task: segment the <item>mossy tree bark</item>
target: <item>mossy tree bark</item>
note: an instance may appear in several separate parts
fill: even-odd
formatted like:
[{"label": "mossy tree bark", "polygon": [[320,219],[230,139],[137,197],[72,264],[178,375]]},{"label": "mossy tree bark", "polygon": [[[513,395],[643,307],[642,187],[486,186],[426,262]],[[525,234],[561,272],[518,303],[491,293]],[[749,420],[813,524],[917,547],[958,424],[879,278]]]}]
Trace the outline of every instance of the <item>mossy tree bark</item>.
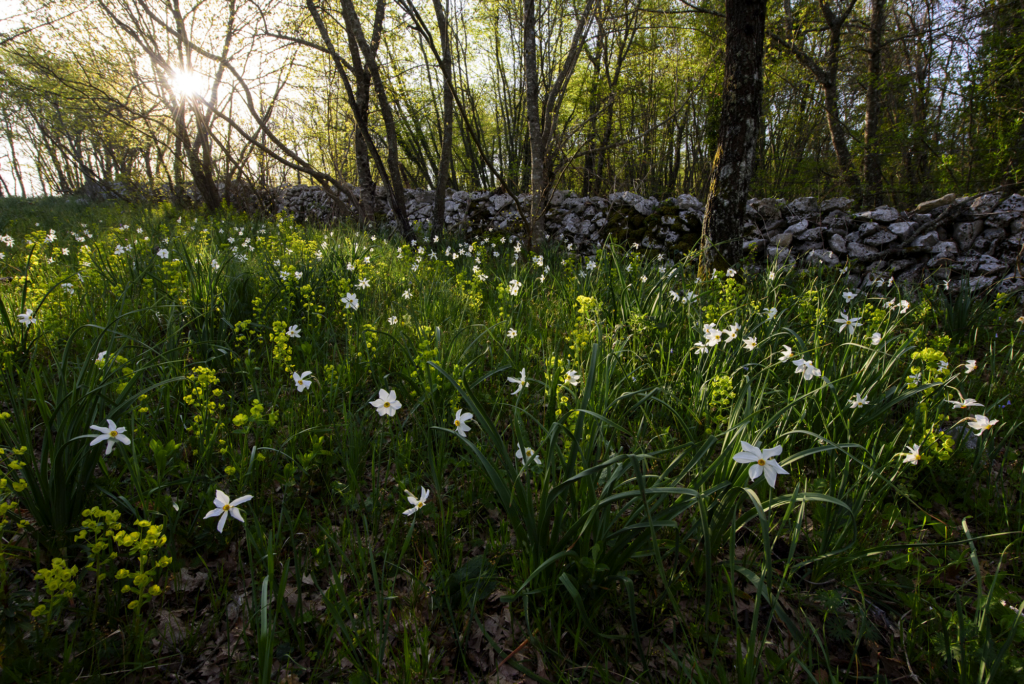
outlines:
[{"label": "mossy tree bark", "polygon": [[716,152],[702,230],[702,264],[705,268],[711,262],[706,258],[714,248],[730,263],[738,261],[742,254],[741,239],[747,196],[753,172],[757,136],[760,125],[763,82],[763,53],[767,0],[726,0],[726,41],[722,112]]}]

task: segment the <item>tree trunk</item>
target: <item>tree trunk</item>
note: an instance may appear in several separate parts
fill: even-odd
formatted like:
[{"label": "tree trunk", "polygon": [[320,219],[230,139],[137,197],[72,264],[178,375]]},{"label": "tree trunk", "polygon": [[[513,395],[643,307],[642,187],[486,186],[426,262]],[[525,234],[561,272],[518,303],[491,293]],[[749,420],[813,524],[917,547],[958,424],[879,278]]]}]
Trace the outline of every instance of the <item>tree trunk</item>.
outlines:
[{"label": "tree trunk", "polygon": [[434,230],[443,231],[445,226],[445,217],[446,195],[451,168],[454,104],[452,69],[452,60],[449,28],[446,11],[439,0],[434,0],[433,4],[437,20],[440,36],[442,61],[440,65],[443,78],[443,103],[440,157],[435,185],[435,199],[433,213]]},{"label": "tree trunk", "polygon": [[536,13],[535,0],[524,0],[524,63],[526,94],[526,103],[530,150],[530,190],[531,194],[529,242],[528,248],[532,247],[533,242],[542,240],[544,235],[544,208],[547,183],[545,173],[547,166],[545,157],[544,132],[542,128],[539,107],[539,78],[537,60],[536,31]]},{"label": "tree trunk", "polygon": [[[726,37],[722,112],[712,176],[702,229],[702,254],[709,255],[714,244],[727,261],[734,263],[742,256],[741,241],[748,189],[752,178],[757,136],[760,124],[763,81],[763,51],[767,0],[726,0]],[[702,270],[708,266],[702,259]]]},{"label": "tree trunk", "polygon": [[21,191],[22,197],[27,197],[25,185],[19,164],[17,160],[16,149],[12,126],[7,122],[6,133],[11,155],[11,164],[15,179],[21,187]]},{"label": "tree trunk", "polygon": [[864,197],[868,206],[875,206],[881,202],[882,182],[882,162],[878,147],[877,134],[879,126],[880,107],[879,96],[879,83],[881,76],[881,60],[885,18],[885,0],[871,0],[871,14],[868,41],[868,71],[865,95],[864,150],[863,168]]},{"label": "tree trunk", "polygon": [[183,102],[178,105],[175,117],[176,122],[175,134],[181,143],[181,147],[193,182],[205,206],[212,212],[218,210],[220,203],[219,192],[215,181],[212,175],[212,170],[199,155],[202,144],[199,138],[203,135],[201,131],[197,132],[197,140],[194,146],[190,140],[185,119],[185,106]]},{"label": "tree trunk", "polygon": [[598,123],[600,111],[598,94],[597,81],[599,70],[595,60],[594,67],[594,80],[589,91],[587,135],[585,143],[586,148],[584,155],[582,178],[582,196],[591,196],[592,192],[596,193],[597,183],[595,164]]},{"label": "tree trunk", "polygon": [[845,134],[839,112],[837,87],[834,80],[822,85],[825,98],[825,111],[827,124],[833,149],[845,182],[855,195],[860,196],[860,183],[854,168],[852,158],[846,140]]},{"label": "tree trunk", "polygon": [[839,112],[838,83],[838,74],[840,50],[842,37],[842,28],[845,22],[845,15],[836,16],[825,5],[822,9],[829,29],[829,42],[826,78],[820,81],[825,97],[825,107],[826,119],[834,152],[845,182],[855,196],[860,197],[860,183],[856,173],[848,146],[845,133]]},{"label": "tree trunk", "polygon": [[[343,16],[350,41],[355,40],[359,48],[376,93],[381,117],[385,130],[385,140],[388,152],[387,159],[388,176],[386,179],[393,211],[400,230],[405,238],[411,237],[412,231],[407,218],[402,175],[399,157],[398,140],[393,111],[384,84],[376,54],[378,35],[373,35],[374,46],[367,41],[355,11],[352,0],[343,0],[344,11]],[[377,0],[376,7],[377,16],[383,16],[384,0]]]},{"label": "tree trunk", "polygon": [[[369,72],[364,68],[358,44],[352,39],[348,43],[355,85],[355,93],[354,104],[351,108],[355,123],[354,149],[356,170],[360,192],[359,212],[361,226],[371,217],[375,208],[375,185],[371,171],[370,152],[368,145],[372,143],[364,138],[362,131],[368,130],[371,80]],[[344,21],[349,22],[357,20],[356,18],[346,16]],[[351,8],[346,4],[343,9],[346,13]]]}]

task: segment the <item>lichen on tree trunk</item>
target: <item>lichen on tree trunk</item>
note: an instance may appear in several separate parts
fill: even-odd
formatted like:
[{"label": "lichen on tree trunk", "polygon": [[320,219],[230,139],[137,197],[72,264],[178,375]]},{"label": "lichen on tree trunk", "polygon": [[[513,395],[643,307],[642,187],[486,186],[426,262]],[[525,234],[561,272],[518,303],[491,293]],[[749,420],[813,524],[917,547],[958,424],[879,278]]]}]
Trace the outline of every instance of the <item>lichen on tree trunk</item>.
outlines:
[{"label": "lichen on tree trunk", "polygon": [[717,149],[713,164],[712,176],[702,229],[702,271],[710,265],[710,253],[714,249],[732,264],[741,257],[741,240],[747,195],[753,173],[757,137],[760,126],[763,79],[763,55],[766,9],[766,0],[726,0],[726,44],[722,110]]}]

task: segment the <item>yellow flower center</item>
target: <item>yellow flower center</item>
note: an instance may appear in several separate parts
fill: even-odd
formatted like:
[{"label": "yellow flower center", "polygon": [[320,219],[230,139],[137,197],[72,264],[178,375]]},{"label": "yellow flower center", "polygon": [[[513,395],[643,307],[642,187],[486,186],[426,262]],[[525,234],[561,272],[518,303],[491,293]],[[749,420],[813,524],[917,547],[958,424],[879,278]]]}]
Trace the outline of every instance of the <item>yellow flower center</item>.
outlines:
[{"label": "yellow flower center", "polygon": [[117,430],[111,430],[110,432],[110,436],[113,437],[117,437],[118,435],[118,434]]},{"label": "yellow flower center", "polygon": [[390,403],[385,401],[383,406],[386,408],[388,408],[390,407]]},{"label": "yellow flower center", "polygon": [[226,511],[226,512],[230,510],[231,507],[230,504],[225,504],[222,508],[222,510]]},{"label": "yellow flower center", "polygon": [[763,459],[758,459],[757,464],[762,467],[766,465],[766,461]]}]

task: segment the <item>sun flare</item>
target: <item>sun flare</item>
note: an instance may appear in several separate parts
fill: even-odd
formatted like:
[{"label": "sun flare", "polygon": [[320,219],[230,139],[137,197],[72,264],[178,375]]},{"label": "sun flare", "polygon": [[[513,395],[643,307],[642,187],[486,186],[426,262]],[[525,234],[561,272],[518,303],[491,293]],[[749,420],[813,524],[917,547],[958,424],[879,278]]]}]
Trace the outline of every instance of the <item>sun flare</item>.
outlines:
[{"label": "sun flare", "polygon": [[171,85],[175,94],[182,96],[193,96],[198,95],[205,91],[206,85],[206,80],[204,76],[193,71],[184,70],[176,71],[171,81]]}]

